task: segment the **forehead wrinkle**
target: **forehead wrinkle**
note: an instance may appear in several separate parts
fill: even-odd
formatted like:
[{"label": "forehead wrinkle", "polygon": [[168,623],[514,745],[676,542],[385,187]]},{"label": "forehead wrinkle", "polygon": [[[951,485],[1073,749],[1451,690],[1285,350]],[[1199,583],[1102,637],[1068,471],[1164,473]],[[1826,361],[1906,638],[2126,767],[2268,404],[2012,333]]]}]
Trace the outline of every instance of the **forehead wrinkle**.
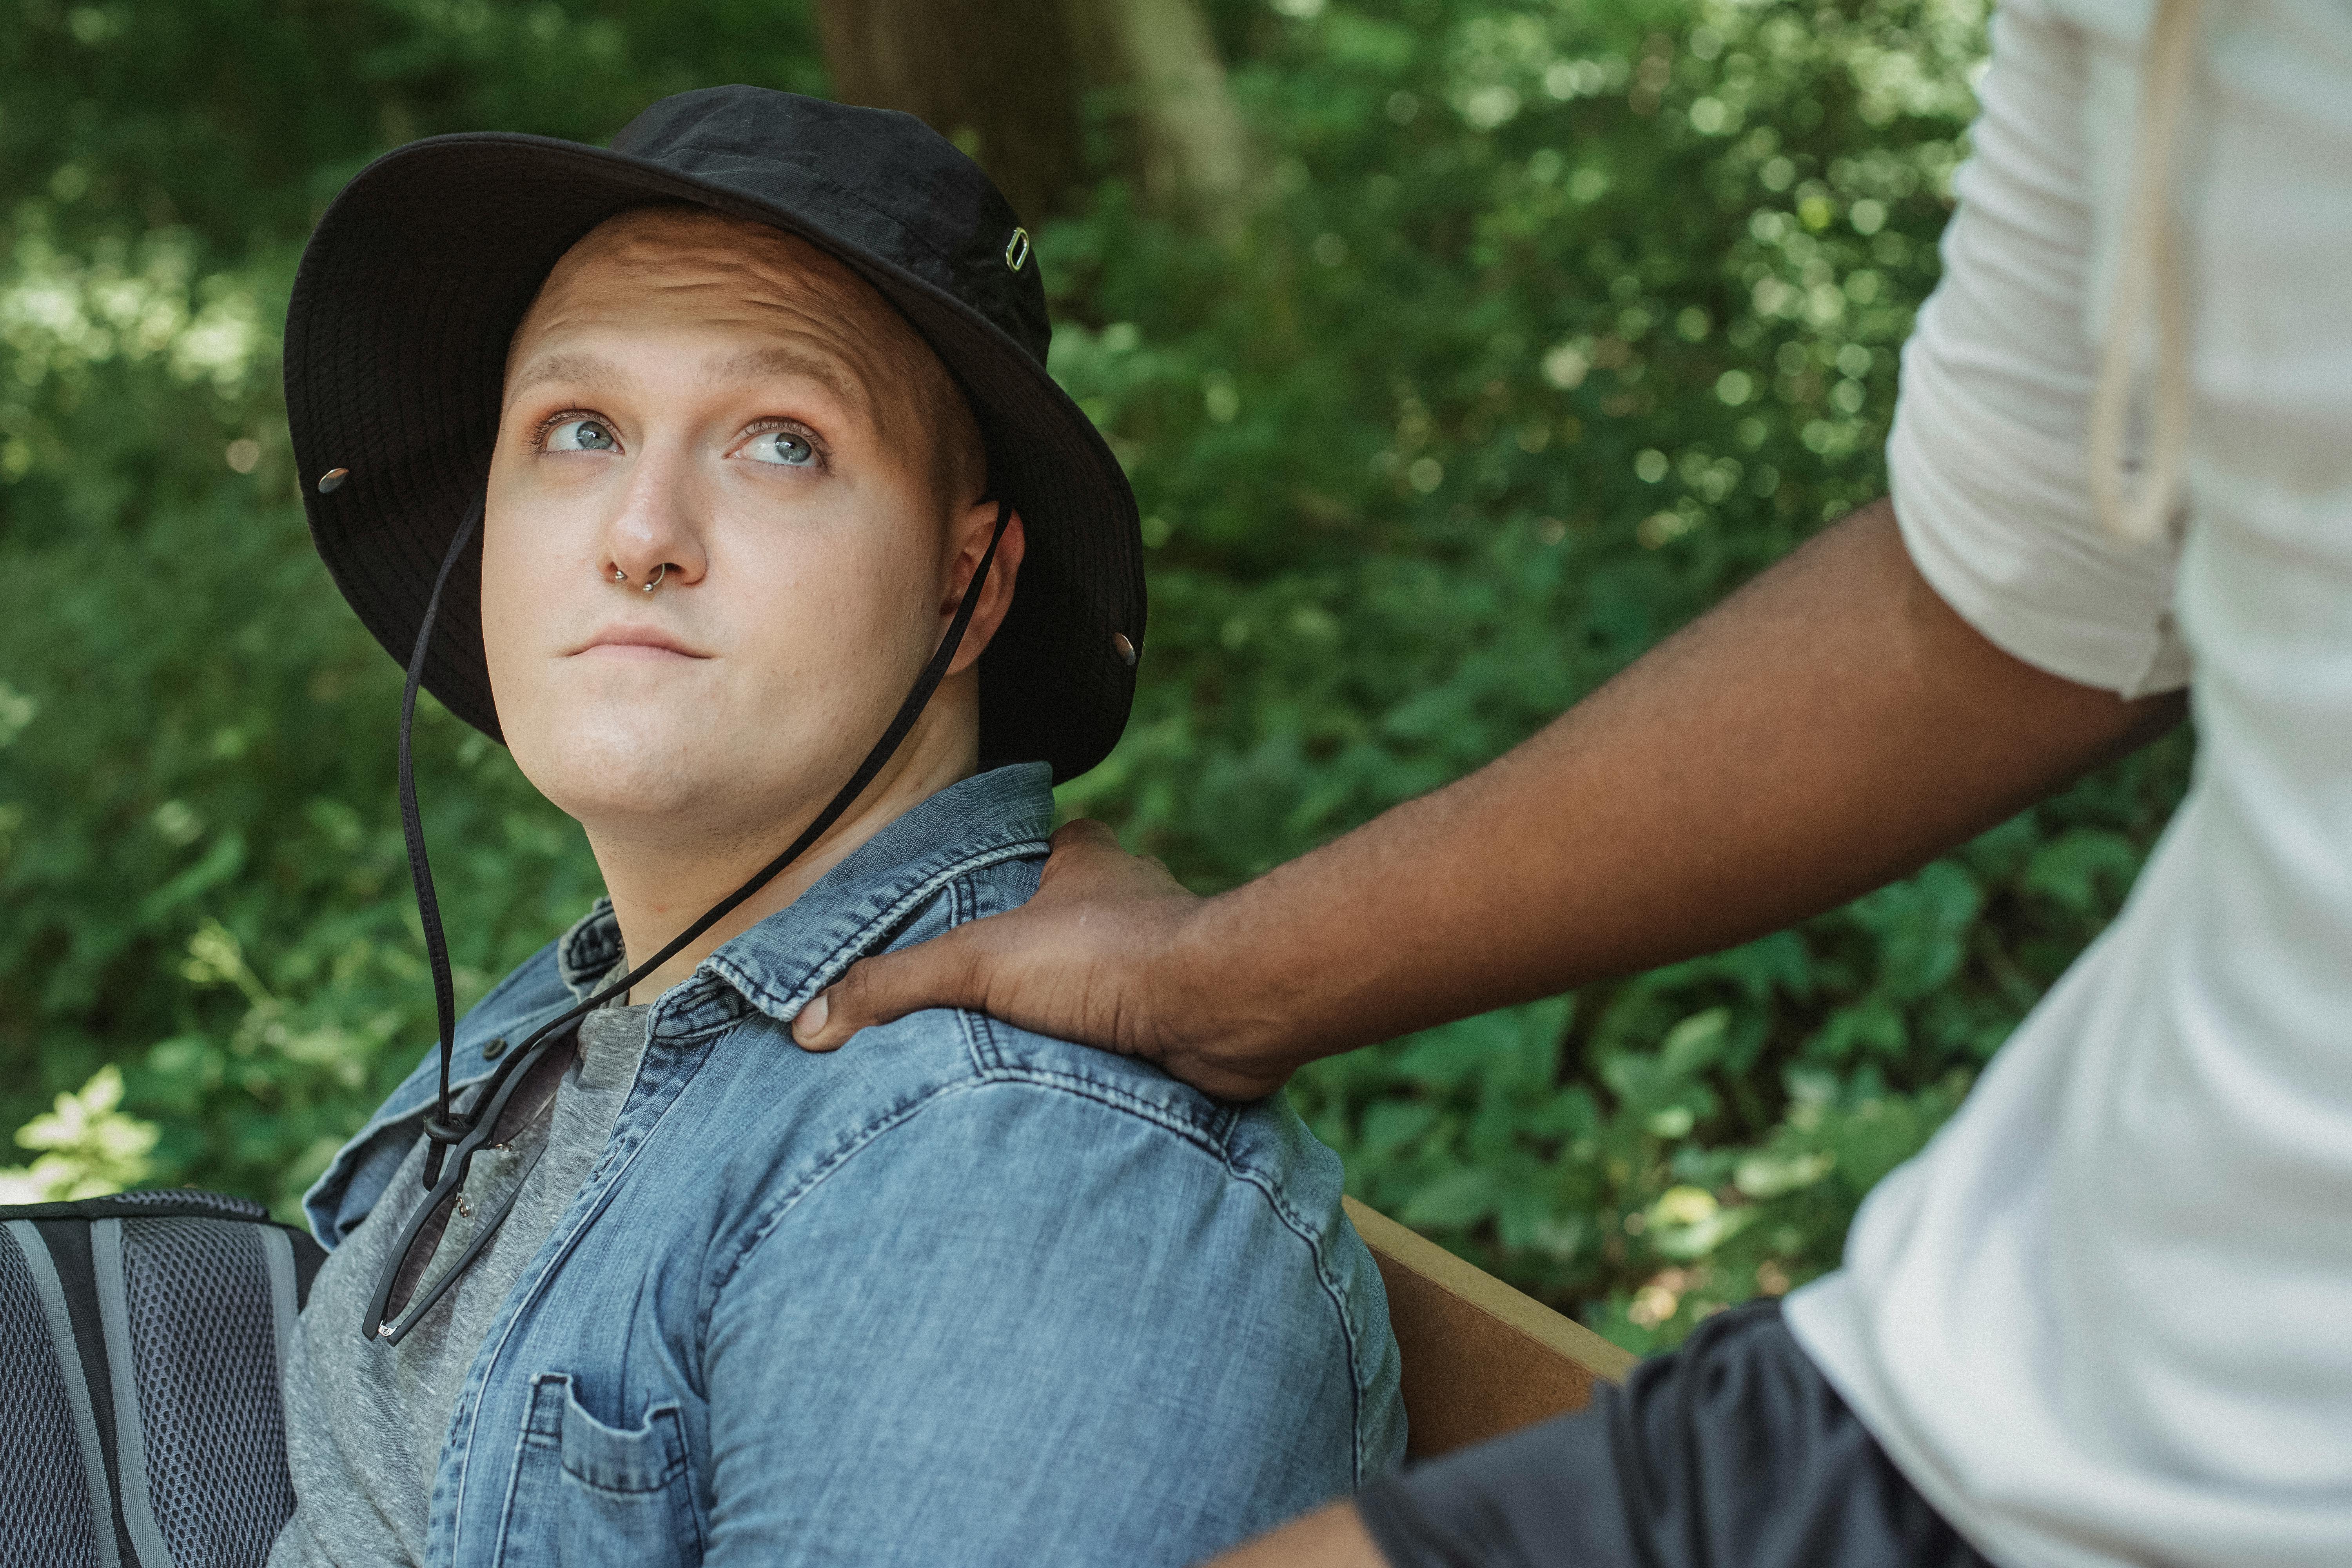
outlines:
[{"label": "forehead wrinkle", "polygon": [[[824,346],[775,343],[737,352],[707,366],[702,374],[709,382],[721,384],[793,375],[814,382],[870,419],[878,414],[863,374]],[[552,382],[570,382],[594,392],[626,379],[624,368],[608,357],[587,350],[566,350],[530,358],[510,382],[504,401],[509,407],[533,388]]]},{"label": "forehead wrinkle", "polygon": [[[746,336],[769,335],[752,323],[762,320],[796,341],[745,348],[708,368],[711,379],[803,375],[835,395],[887,437],[922,426],[919,406],[910,405],[895,370],[901,356],[931,351],[873,288],[840,262],[799,237],[711,214],[666,212],[656,209],[610,219],[559,260],[517,331],[516,347],[553,314],[558,320],[617,290],[712,319],[729,318],[749,328]],[[576,374],[585,383],[621,379],[625,371],[607,358],[571,350],[531,362],[507,389],[509,405],[531,385]],[[716,308],[697,313],[688,301],[718,300]]]}]

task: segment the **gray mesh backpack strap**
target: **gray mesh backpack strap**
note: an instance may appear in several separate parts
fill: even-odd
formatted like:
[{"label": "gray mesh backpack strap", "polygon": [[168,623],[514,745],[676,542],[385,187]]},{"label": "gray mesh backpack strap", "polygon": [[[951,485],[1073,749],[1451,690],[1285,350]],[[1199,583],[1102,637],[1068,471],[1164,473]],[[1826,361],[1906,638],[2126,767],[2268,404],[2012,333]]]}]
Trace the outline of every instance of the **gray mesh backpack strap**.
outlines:
[{"label": "gray mesh backpack strap", "polygon": [[0,1568],[187,1568],[263,1563],[293,1504],[279,1385],[287,1340],[324,1252],[307,1234],[271,1222],[259,1204],[198,1191],[156,1191],[76,1202],[0,1208]]}]

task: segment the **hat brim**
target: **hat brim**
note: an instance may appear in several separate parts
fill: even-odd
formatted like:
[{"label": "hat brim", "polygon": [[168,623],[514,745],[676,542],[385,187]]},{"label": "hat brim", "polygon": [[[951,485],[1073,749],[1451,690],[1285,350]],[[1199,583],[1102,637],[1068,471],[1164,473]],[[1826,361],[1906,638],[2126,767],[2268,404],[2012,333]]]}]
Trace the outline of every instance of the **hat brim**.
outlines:
[{"label": "hat brim", "polygon": [[[1022,516],[1027,544],[1013,604],[981,661],[981,752],[985,762],[1046,761],[1057,783],[1091,769],[1116,744],[1131,704],[1135,671],[1125,651],[1143,646],[1146,607],[1135,500],[1123,472],[1096,427],[1041,365],[1005,332],[940,288],[786,208],[622,153],[518,133],[466,133],[417,142],[382,157],[352,182],[322,216],[297,272],[284,346],[288,415],[312,536],[337,584],[371,632],[399,662],[409,659],[435,577],[467,510],[487,482],[511,334],[557,260],[596,226],[631,207],[677,200],[798,234],[857,272],[906,316],[966,391],[988,449],[991,490]],[[454,567],[422,681],[450,710],[494,739],[501,737],[482,647],[478,549]],[[314,481],[333,468],[351,472],[330,494]]]}]

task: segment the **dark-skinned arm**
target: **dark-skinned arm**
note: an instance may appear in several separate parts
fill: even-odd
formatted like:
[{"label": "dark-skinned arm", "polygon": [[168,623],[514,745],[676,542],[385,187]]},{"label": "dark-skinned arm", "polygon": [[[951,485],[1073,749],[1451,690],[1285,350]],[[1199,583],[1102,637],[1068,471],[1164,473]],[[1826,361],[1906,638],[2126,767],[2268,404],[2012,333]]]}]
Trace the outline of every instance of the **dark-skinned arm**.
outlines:
[{"label": "dark-skinned arm", "polygon": [[1211,1094],[1248,1099],[1273,1091],[1303,1062],[1434,1024],[1730,946],[1820,912],[1894,879],[2174,725],[2185,709],[2179,693],[2133,701],[2041,671],[1996,647],[1944,603],[1915,568],[1885,500],[1834,524],[1495,763],[1227,893],[1197,900],[1152,862],[1126,857],[1101,824],[1067,825],[1032,902],[919,947],[857,963],[794,1026],[809,1048],[835,1048],[858,1027],[928,1005],[970,1006],[1037,1031],[1148,1058]]}]

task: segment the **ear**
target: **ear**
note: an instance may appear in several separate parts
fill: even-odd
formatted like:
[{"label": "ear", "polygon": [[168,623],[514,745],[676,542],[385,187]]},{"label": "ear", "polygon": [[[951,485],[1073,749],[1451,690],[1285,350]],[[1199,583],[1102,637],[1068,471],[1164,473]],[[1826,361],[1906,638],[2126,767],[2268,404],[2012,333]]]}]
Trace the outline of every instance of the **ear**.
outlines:
[{"label": "ear", "polygon": [[[951,676],[971,667],[986,649],[1012,605],[1018,574],[1025,552],[1025,531],[1018,511],[1011,513],[961,643],[948,672]],[[983,499],[967,508],[951,521],[948,537],[954,552],[950,564],[948,592],[940,607],[942,628],[957,611],[994,531],[998,503]]]}]

